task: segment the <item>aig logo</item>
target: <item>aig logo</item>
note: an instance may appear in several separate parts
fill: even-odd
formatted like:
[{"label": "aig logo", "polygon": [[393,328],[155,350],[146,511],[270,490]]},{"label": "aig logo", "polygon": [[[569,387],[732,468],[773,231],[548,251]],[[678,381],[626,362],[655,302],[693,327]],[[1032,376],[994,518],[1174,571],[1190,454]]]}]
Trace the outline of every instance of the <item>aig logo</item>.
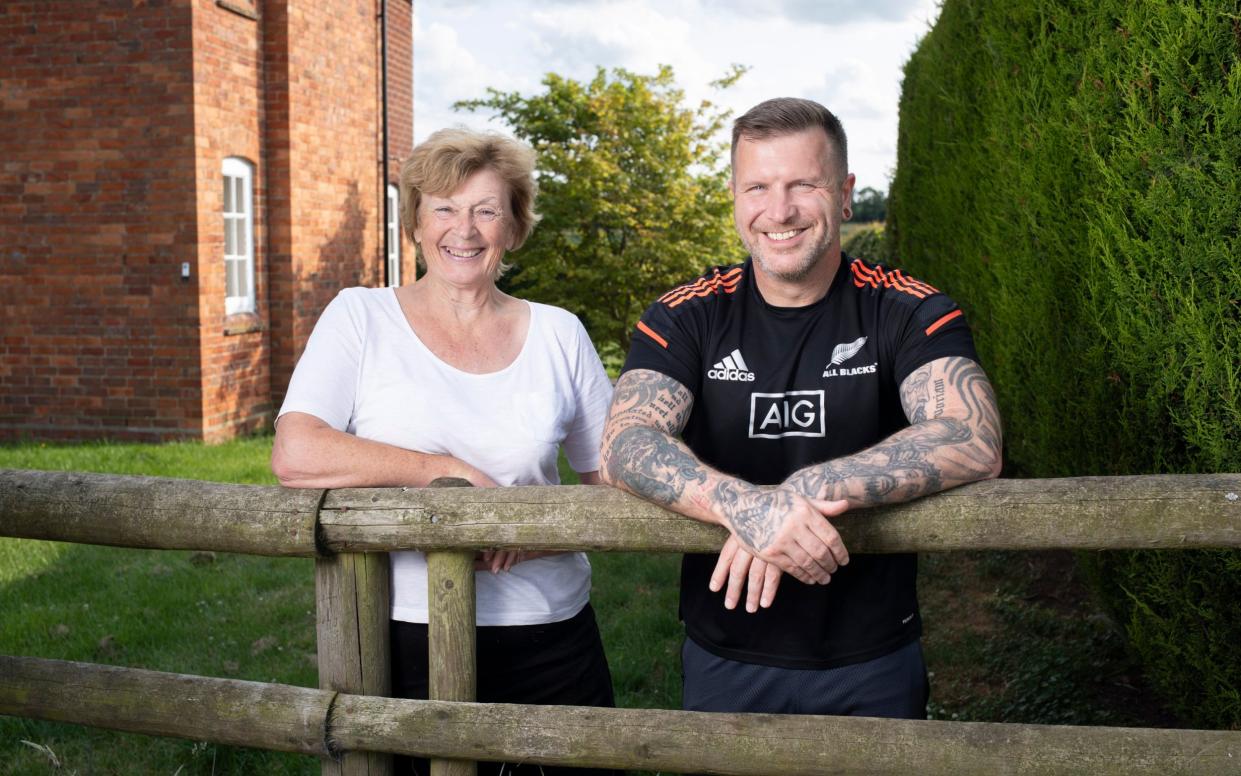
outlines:
[{"label": "aig logo", "polygon": [[782,393],[752,393],[749,426],[749,437],[773,439],[792,436],[825,437],[824,390],[819,390],[793,391]]}]

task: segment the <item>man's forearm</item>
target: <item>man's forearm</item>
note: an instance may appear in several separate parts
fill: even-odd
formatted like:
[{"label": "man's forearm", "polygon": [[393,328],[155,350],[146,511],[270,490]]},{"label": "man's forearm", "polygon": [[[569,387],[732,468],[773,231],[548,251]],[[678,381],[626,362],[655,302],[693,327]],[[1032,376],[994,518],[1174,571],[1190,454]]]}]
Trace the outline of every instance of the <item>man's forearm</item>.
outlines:
[{"label": "man's forearm", "polygon": [[725,475],[704,464],[675,433],[683,427],[692,405],[692,397],[679,383],[659,373],[640,371],[628,375],[617,385],[611,418],[605,430],[602,453],[603,473],[608,483],[692,518],[729,527],[752,547],[766,547],[771,540],[768,514],[772,509],[789,508],[780,502],[790,496],[760,489],[743,480]]},{"label": "man's forearm", "polygon": [[607,483],[688,516],[707,522],[720,522],[708,498],[711,481],[720,476],[700,461],[677,435],[686,423],[693,402],[691,394],[678,382],[655,371],[638,370],[623,376],[617,383],[608,422],[605,427],[601,452],[601,474]]},{"label": "man's forearm", "polygon": [[854,508],[902,502],[994,475],[993,459],[973,446],[974,432],[963,422],[953,419],[940,419],[921,423],[898,432],[882,442],[859,453],[801,469],[787,479],[786,483],[807,497],[827,500],[844,499]]},{"label": "man's forearm", "polygon": [[1001,460],[1001,429],[993,391],[980,367],[970,359],[948,358],[916,370],[901,385],[901,401],[913,425],[856,454],[800,469],[785,482],[803,495],[814,498],[848,500],[853,507],[903,502],[969,482],[998,476]]},{"label": "man's forearm", "polygon": [[618,431],[605,442],[603,471],[608,483],[683,514],[708,522],[717,522],[711,515],[711,506],[707,497],[710,472],[679,439],[650,426],[632,425]]},{"label": "man's forearm", "polygon": [[[605,452],[607,482],[686,516],[726,527],[748,548],[766,550],[776,544],[787,519],[800,511],[803,519],[822,521],[827,539],[835,541],[842,563],[847,556],[835,530],[797,494],[788,488],[760,488],[740,479],[725,475],[699,462],[680,440],[650,427],[632,426],[615,434]],[[804,571],[785,567],[805,582],[817,581]],[[832,550],[824,543],[820,556],[825,556]],[[830,573],[835,571],[835,561],[830,561]],[[814,539],[806,543],[816,547]]]},{"label": "man's forearm", "polygon": [[694,401],[687,388],[671,378],[651,370],[635,370],[624,374],[617,384],[601,450],[601,474],[606,482],[692,518],[728,527],[747,548],[805,583],[826,583],[839,564],[847,562],[847,553],[839,535],[816,506],[790,488],[764,489],[717,471],[700,461],[679,437]]}]

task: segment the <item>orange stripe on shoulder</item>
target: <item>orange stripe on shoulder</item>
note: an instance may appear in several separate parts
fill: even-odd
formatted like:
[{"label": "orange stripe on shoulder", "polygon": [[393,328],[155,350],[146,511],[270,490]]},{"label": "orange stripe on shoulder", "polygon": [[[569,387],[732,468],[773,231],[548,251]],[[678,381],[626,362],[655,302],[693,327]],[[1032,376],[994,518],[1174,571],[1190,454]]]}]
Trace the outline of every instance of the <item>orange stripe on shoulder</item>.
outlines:
[{"label": "orange stripe on shoulder", "polygon": [[929,295],[914,280],[905,276],[898,269],[890,272],[888,276],[891,280],[893,287],[912,295],[920,299],[926,298]]},{"label": "orange stripe on shoulder", "polygon": [[712,276],[700,278],[695,282],[683,285],[676,288],[660,297],[658,301],[672,308],[689,299],[719,292],[730,293],[736,288],[742,277],[742,267],[736,267],[721,274],[717,269]]},{"label": "orange stripe on shoulder", "polygon": [[668,347],[668,341],[661,336],[644,323],[643,321],[639,320],[636,325],[637,329],[648,336],[666,350]]},{"label": "orange stripe on shoulder", "polygon": [[667,303],[669,308],[674,308],[684,302],[694,298],[698,298],[717,293],[725,293],[730,294],[734,292],[739,284],[739,278],[729,281],[714,281],[702,288],[690,291]]},{"label": "orange stripe on shoulder", "polygon": [[925,334],[929,336],[942,327],[951,321],[963,315],[963,311],[959,308],[941,317],[925,330]]},{"label": "orange stripe on shoulder", "polygon": [[860,259],[854,259],[851,265],[855,286],[861,288],[867,286],[878,289],[881,285],[921,299],[940,292],[930,285],[902,273],[901,269],[893,269],[885,271],[881,265],[869,266]]}]

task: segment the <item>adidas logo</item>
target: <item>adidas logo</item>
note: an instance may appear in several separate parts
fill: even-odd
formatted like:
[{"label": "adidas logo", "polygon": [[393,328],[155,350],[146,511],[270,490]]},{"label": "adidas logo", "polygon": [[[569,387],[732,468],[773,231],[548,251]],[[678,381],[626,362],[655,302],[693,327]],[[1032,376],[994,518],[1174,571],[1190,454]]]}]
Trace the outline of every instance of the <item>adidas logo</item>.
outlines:
[{"label": "adidas logo", "polygon": [[868,337],[864,336],[851,342],[838,344],[833,350],[830,360],[825,367],[822,377],[826,378],[842,376],[853,376],[863,374],[874,374],[877,370],[877,363],[851,368],[836,369],[841,365],[858,354],[867,342]]},{"label": "adidas logo", "polygon": [[755,374],[749,370],[739,349],[734,349],[730,354],[715,364],[712,369],[707,372],[707,378],[725,381],[754,382]]}]

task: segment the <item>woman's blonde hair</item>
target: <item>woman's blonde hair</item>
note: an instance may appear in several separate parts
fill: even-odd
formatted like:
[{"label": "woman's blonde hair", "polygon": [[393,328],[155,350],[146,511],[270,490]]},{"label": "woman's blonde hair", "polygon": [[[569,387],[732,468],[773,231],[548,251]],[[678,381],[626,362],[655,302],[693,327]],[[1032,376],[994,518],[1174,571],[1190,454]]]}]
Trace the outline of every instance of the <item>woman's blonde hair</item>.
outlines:
[{"label": "woman's blonde hair", "polygon": [[[495,132],[481,132],[458,127],[436,131],[414,149],[411,155],[402,165],[399,182],[401,224],[412,240],[418,225],[418,212],[423,195],[448,196],[470,176],[482,169],[494,170],[508,185],[510,200],[504,212],[513,251],[519,249],[528,238],[539,218],[534,208],[537,187],[533,177],[535,158],[534,151],[526,144]],[[496,270],[497,279],[512,266],[501,261]],[[419,267],[425,269],[425,262],[419,245],[417,260]]]}]

